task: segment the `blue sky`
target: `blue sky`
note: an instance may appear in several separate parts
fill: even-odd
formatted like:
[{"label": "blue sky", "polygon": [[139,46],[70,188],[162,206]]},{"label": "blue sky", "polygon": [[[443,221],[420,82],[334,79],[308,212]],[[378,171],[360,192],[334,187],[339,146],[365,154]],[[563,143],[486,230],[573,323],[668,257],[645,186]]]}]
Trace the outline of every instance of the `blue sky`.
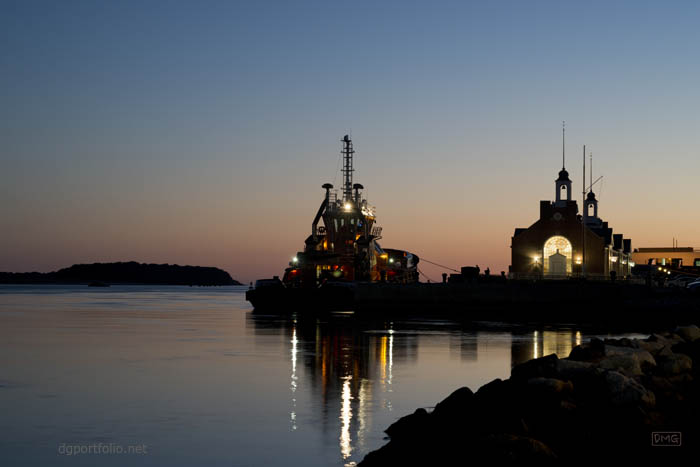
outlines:
[{"label": "blue sky", "polygon": [[0,253],[0,270],[49,270],[77,262],[124,259],[218,265],[245,279],[277,273],[302,244],[321,195],[320,185],[335,178],[340,137],[351,132],[356,144],[356,175],[377,207],[387,246],[409,249],[444,264],[491,264],[494,271],[508,267],[511,229],[534,222],[539,199],[551,198],[561,153],[561,120],[567,120],[567,147],[575,192],[579,192],[581,147],[585,142],[594,153],[596,175],[604,175],[601,214],[619,231],[631,236],[636,247],[669,244],[673,235],[690,246],[700,247],[697,221],[688,214],[697,207],[699,74],[697,55],[699,4],[691,2],[45,2],[3,2],[0,29],[2,168],[0,179],[6,249]]}]

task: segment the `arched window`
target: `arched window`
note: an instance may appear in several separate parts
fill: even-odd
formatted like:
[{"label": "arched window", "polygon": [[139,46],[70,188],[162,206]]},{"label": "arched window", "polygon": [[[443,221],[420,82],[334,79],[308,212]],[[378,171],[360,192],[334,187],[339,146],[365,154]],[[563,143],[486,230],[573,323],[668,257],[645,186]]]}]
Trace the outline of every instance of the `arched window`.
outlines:
[{"label": "arched window", "polygon": [[570,241],[566,237],[560,236],[551,236],[545,243],[543,249],[543,271],[545,275],[549,274],[560,275],[562,271],[557,269],[553,270],[549,267],[555,264],[560,255],[564,256],[565,260],[565,274],[571,274],[572,270],[572,246]]}]

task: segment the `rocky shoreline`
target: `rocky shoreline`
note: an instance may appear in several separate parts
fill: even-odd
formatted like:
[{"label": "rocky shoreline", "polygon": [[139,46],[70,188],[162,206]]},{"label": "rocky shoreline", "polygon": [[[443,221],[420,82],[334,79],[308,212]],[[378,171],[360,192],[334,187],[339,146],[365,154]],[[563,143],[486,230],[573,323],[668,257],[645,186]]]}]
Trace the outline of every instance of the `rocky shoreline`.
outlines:
[{"label": "rocky shoreline", "polygon": [[567,358],[559,359],[554,353],[513,367],[510,379],[491,381],[474,392],[465,386],[457,390],[429,411],[421,408],[397,421],[386,430],[390,440],[385,446],[368,454],[359,466],[365,467],[395,465],[478,465],[482,462],[516,464],[536,462],[550,464],[610,461],[631,462],[671,461],[695,458],[699,452],[700,397],[700,329],[695,325],[678,327],[671,331],[652,335],[646,339],[593,339],[588,343],[575,347]]}]

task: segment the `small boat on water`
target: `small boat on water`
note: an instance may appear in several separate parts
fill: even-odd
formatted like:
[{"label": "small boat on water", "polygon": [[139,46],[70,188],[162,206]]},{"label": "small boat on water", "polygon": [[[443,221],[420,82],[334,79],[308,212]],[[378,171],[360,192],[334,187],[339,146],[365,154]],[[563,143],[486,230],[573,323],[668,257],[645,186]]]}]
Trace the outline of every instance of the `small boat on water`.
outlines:
[{"label": "small boat on water", "polygon": [[293,306],[298,303],[317,303],[327,307],[345,308],[345,303],[351,301],[352,291],[356,284],[373,282],[399,284],[417,283],[419,278],[418,265],[420,257],[408,251],[382,248],[378,241],[381,237],[382,229],[376,225],[376,210],[362,195],[363,185],[353,182],[353,143],[346,134],[342,140],[343,165],[342,170],[344,182],[340,193],[329,182],[321,186],[325,191],[323,199],[312,222],[310,235],[306,238],[304,250],[296,253],[287,267],[281,280],[277,277],[257,281],[255,287],[247,291],[246,298],[257,309],[263,308]]}]

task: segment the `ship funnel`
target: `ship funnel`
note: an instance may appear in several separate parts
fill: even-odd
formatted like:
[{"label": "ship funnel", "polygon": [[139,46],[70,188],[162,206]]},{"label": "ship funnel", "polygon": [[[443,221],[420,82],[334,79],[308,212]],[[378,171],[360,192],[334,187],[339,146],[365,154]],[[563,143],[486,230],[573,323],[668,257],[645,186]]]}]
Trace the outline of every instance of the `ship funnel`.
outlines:
[{"label": "ship funnel", "polygon": [[326,183],[322,185],[322,188],[326,190],[326,199],[328,200],[330,196],[330,190],[333,189],[333,185],[329,183]]},{"label": "ship funnel", "polygon": [[355,202],[358,203],[360,202],[359,190],[361,190],[364,188],[363,185],[359,184],[360,183],[356,183],[352,185],[355,192],[354,194],[355,198]]}]

